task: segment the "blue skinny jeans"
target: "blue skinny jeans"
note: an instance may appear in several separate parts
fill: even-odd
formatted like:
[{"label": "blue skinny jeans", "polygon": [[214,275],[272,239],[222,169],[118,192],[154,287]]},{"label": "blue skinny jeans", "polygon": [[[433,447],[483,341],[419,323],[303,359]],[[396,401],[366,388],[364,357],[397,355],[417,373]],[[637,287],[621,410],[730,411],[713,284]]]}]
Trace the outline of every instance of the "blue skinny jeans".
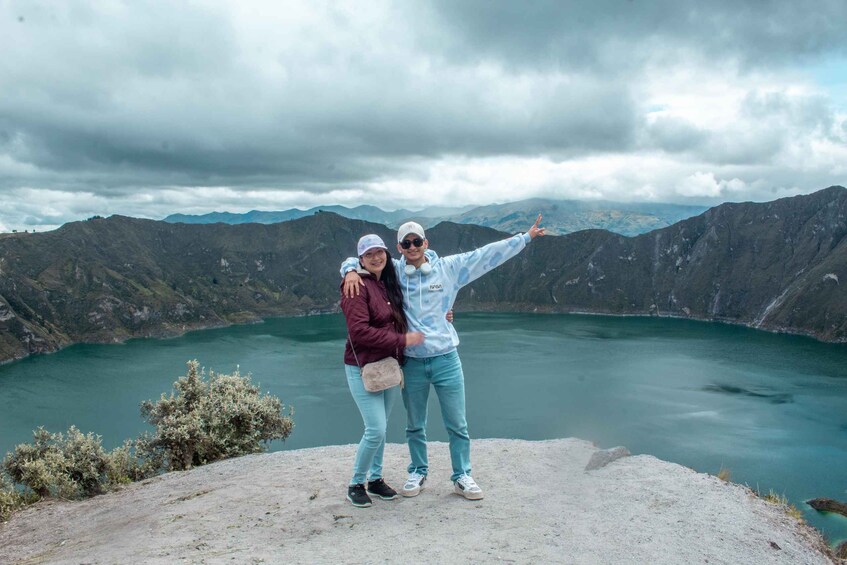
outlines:
[{"label": "blue skinny jeans", "polygon": [[366,391],[363,384],[359,367],[345,364],[345,370],[349,388],[360,412],[364,423],[364,433],[358,446],[350,485],[361,484],[365,483],[366,479],[373,480],[383,477],[382,471],[383,457],[386,435],[387,421],[398,394],[398,386],[383,391],[374,393]]}]

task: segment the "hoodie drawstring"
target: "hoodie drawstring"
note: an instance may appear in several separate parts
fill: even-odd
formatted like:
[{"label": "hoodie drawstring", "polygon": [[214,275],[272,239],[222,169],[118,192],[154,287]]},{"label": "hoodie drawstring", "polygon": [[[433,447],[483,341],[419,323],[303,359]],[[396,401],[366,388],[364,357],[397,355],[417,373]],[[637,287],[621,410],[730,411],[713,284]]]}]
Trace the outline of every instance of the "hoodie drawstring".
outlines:
[{"label": "hoodie drawstring", "polygon": [[[419,285],[418,283],[419,291],[419,308],[423,311],[422,298],[422,274],[419,269],[416,269],[419,279]],[[406,296],[409,296],[409,282],[410,276],[406,275]]]}]

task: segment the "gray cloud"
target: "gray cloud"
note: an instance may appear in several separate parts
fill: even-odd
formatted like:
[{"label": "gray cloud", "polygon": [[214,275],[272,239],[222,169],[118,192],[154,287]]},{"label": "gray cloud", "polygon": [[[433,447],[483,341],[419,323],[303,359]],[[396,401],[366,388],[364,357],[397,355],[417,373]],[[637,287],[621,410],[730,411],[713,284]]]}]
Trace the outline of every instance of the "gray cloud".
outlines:
[{"label": "gray cloud", "polygon": [[691,152],[701,148],[708,140],[710,134],[689,121],[684,119],[673,117],[660,117],[654,122],[645,128],[649,139],[648,143],[661,150],[671,153]]},{"label": "gray cloud", "polygon": [[[143,2],[109,7],[81,0],[61,3],[9,2],[0,11],[0,131],[0,197],[27,189],[78,193],[81,204],[41,213],[1,202],[0,227],[42,219],[45,225],[86,210],[130,205],[142,193],[134,213],[164,216],[174,201],[155,192],[190,187],[226,187],[235,192],[270,190],[319,194],[379,194],[393,183],[461,183],[467,172],[444,173],[442,169],[498,159],[550,161],[551,177],[525,182],[537,195],[558,186],[565,197],[572,186],[614,199],[614,185],[625,195],[651,185],[657,198],[674,200],[673,179],[707,170],[750,186],[792,178],[790,157],[821,138],[837,148],[845,145],[844,116],[826,95],[790,88],[801,64],[846,54],[841,22],[847,20],[847,5],[840,1],[821,1],[812,9],[793,2],[580,2],[436,1],[358,5],[355,10],[333,2],[242,4]],[[659,78],[675,79],[688,73],[687,89],[701,76],[744,91],[735,120],[716,121],[672,111],[650,116]],[[623,174],[601,186],[581,163],[612,156],[647,155],[675,163],[651,179]],[[815,189],[840,174],[837,155],[819,155],[790,190]],[[480,186],[476,193],[462,192],[465,201],[478,200],[503,188]],[[700,100],[703,109],[731,102]],[[673,84],[661,92],[676,95]]]},{"label": "gray cloud", "polygon": [[603,0],[592,2],[541,0],[529,3],[517,3],[506,0],[471,0],[460,2],[437,0],[431,16],[450,32],[433,35],[453,57],[479,58],[487,57],[508,62],[520,68],[527,66],[576,70],[586,69],[620,72],[636,70],[653,59],[710,58],[737,60],[748,66],[779,65],[796,62],[800,58],[832,51],[844,52],[843,22],[847,20],[847,4],[838,0],[824,0],[811,6],[802,3],[773,0],[738,2],[730,0],[707,2],[681,1]]}]

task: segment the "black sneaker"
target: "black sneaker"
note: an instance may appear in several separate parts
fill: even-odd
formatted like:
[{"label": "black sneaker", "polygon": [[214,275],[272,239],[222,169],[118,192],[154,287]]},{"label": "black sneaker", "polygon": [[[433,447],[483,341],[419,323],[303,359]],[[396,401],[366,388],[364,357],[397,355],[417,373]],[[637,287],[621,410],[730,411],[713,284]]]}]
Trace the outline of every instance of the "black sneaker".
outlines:
[{"label": "black sneaker", "polygon": [[397,492],[383,481],[382,477],[368,482],[367,487],[367,491],[374,495],[378,496],[384,500],[392,500],[397,498]]},{"label": "black sneaker", "polygon": [[372,505],[372,501],[366,492],[364,484],[348,485],[348,491],[347,498],[355,507],[369,507]]}]

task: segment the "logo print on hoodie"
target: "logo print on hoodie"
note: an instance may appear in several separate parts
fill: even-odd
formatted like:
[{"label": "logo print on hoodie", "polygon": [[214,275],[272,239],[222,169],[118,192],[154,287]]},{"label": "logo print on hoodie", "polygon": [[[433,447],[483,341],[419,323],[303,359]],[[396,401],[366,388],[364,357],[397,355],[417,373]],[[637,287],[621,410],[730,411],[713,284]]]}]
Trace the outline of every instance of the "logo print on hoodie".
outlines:
[{"label": "logo print on hoodie", "polygon": [[430,292],[443,291],[443,285],[440,283],[433,283],[429,285],[429,290]]}]

